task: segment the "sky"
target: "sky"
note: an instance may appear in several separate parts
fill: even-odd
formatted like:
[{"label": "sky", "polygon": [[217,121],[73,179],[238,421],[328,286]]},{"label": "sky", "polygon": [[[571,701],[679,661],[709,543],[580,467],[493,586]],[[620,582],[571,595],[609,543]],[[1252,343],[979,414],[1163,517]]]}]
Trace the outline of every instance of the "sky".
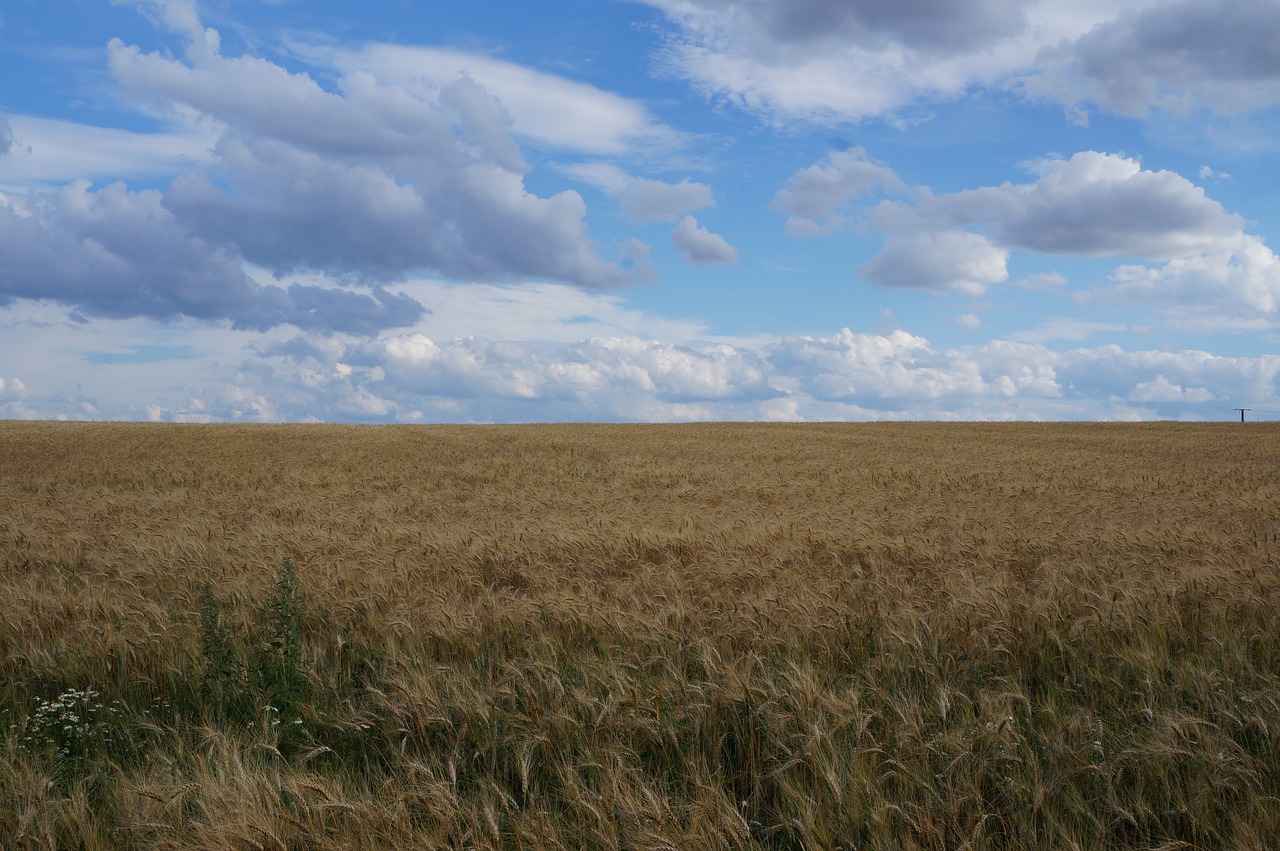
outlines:
[{"label": "sky", "polygon": [[1212,420],[1280,418],[1280,3],[1275,0],[684,0],[367,0],[10,0],[0,7],[0,418],[174,421],[431,422],[945,420]]}]

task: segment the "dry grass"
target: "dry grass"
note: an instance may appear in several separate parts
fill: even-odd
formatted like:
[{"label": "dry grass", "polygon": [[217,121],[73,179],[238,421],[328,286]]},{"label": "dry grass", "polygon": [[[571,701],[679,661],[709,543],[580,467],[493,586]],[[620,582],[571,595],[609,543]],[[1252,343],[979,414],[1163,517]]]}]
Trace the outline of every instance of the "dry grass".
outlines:
[{"label": "dry grass", "polygon": [[[1269,848],[1280,828],[1280,430],[1270,425],[768,425],[421,427],[81,425],[0,423],[0,785],[0,839],[6,848],[974,848]],[[85,729],[64,734],[40,726],[39,710],[75,689],[97,692]],[[215,593],[230,666],[219,668],[200,614],[203,589]],[[304,605],[271,607],[286,557],[295,563]],[[294,617],[301,631],[295,681],[287,680],[282,626]]]}]

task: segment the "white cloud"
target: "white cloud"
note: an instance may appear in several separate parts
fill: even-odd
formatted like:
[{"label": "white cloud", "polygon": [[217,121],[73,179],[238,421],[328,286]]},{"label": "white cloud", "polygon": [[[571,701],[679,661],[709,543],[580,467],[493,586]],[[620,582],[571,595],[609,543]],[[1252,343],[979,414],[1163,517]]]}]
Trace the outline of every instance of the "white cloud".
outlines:
[{"label": "white cloud", "polygon": [[21,379],[15,378],[6,379],[0,376],[0,400],[7,401],[22,400],[26,395],[26,388]]},{"label": "white cloud", "polygon": [[659,400],[684,402],[750,398],[775,395],[764,380],[763,363],[750,354],[725,345],[674,346],[637,338],[594,338],[567,346],[551,348],[466,338],[441,345],[420,334],[385,339],[374,356],[391,383],[419,394],[468,398],[479,395],[511,399],[577,399],[589,396],[617,400],[632,394],[650,395]]},{"label": "white cloud", "polygon": [[1161,416],[1184,416],[1189,412],[1200,412],[1211,418],[1228,418],[1233,401],[1271,404],[1280,401],[1280,356],[1266,355],[1254,358],[1224,357],[1201,351],[1126,351],[1117,346],[1112,345],[1091,349],[1078,349],[1057,356],[1059,380],[1077,396],[1088,398],[1128,398],[1135,393],[1144,398],[1131,401],[1177,403],[1163,407]]},{"label": "white cloud", "polygon": [[218,149],[241,191],[229,194],[208,176],[191,174],[174,182],[165,203],[186,226],[217,241],[234,245],[247,259],[280,274],[316,270],[392,279],[416,270],[429,270],[457,279],[549,278],[587,287],[617,287],[632,281],[633,275],[599,257],[585,225],[586,204],[576,192],[568,191],[543,199],[524,190],[523,177],[492,162],[470,160],[446,149],[434,164],[425,151],[411,174],[382,163],[349,163],[266,138],[227,137]]},{"label": "white cloud", "polygon": [[[34,189],[49,188],[79,179],[150,179],[167,178],[184,171],[211,163],[218,130],[210,125],[181,126],[166,132],[141,133],[38,117],[11,115],[8,122],[10,143],[7,156],[0,156],[0,188],[16,193]],[[0,148],[4,147],[4,131],[0,126]]]},{"label": "white cloud", "polygon": [[493,163],[509,173],[523,173],[527,171],[520,149],[511,133],[512,122],[505,104],[469,77],[463,76],[439,92],[440,104],[450,108],[457,117],[465,138],[478,149],[481,159]]},{"label": "white cloud", "polygon": [[1153,380],[1140,382],[1126,395],[1129,400],[1139,402],[1204,402],[1211,401],[1216,397],[1205,387],[1186,388],[1171,382],[1162,374],[1157,374]]},{"label": "white cloud", "polygon": [[[227,365],[244,363],[251,342],[299,334],[296,329],[265,331],[236,330],[196,320],[180,319],[160,324],[143,318],[87,320],[50,301],[16,301],[0,311],[0,336],[7,344],[0,348],[0,375],[21,375],[26,397],[17,401],[0,401],[0,417],[144,420],[147,405],[161,405],[167,419],[217,419],[209,411],[201,412],[193,402],[234,375],[234,369]],[[309,339],[324,340],[324,333]]]},{"label": "white cloud", "polygon": [[[1011,250],[1076,257],[1113,257],[1166,262],[1162,267],[1126,262],[1113,272],[1110,286],[1093,293],[1092,298],[1124,298],[1182,306],[1214,306],[1220,314],[1245,319],[1280,313],[1280,262],[1260,238],[1244,233],[1244,220],[1207,196],[1203,189],[1175,172],[1146,170],[1133,158],[1091,151],[1037,163],[1038,174],[1034,182],[977,188],[941,195],[918,191],[913,202],[883,201],[866,214],[887,233],[883,249],[859,271],[876,284],[978,293],[1007,277],[1006,262]],[[1066,282],[1058,273],[1041,273],[1016,282],[1025,289],[1051,289]]]},{"label": "white cloud", "polygon": [[[0,200],[0,298],[54,299],[96,316],[196,317],[260,329],[281,323],[366,334],[411,324],[423,315],[422,304],[379,286],[423,270],[459,280],[547,279],[591,289],[622,286],[652,275],[647,246],[630,239],[619,246],[618,263],[603,259],[587,230],[585,203],[575,191],[540,198],[525,187],[523,160],[506,106],[471,77],[457,76],[425,100],[419,93],[361,70],[346,74],[331,92],[310,76],[253,56],[225,57],[217,31],[202,26],[194,2],[144,0],[138,7],[185,39],[185,60],[110,41],[107,62],[118,83],[152,108],[180,117],[189,131],[167,134],[106,133],[96,159],[65,151],[86,140],[87,127],[38,120],[15,122],[29,155],[15,143],[0,161],[0,179],[57,179],[59,170],[109,171],[155,157],[150,169],[134,169],[139,178],[186,167],[165,190],[134,191],[120,181],[94,191],[82,176],[59,189]],[[278,278],[315,271],[361,287],[260,283],[245,272],[247,262]]]},{"label": "white cloud", "polygon": [[786,230],[793,235],[816,235],[828,233],[844,224],[845,216],[840,212],[853,199],[877,187],[898,188],[903,184],[891,169],[871,162],[862,148],[852,147],[829,155],[822,161],[793,174],[773,198],[769,209],[788,215]]},{"label": "white cloud", "polygon": [[982,325],[981,319],[975,313],[965,313],[955,319],[956,324],[964,330],[970,332],[979,330]]},{"label": "white cloud", "polygon": [[1004,89],[1014,85],[1029,96],[1062,102],[1076,121],[1085,121],[1089,103],[1123,115],[1142,116],[1155,109],[1184,114],[1193,108],[1230,113],[1280,104],[1280,61],[1273,47],[1280,28],[1280,9],[1270,0],[1119,0],[1064,3],[1059,0],[986,0],[980,3],[949,3],[936,0],[852,3],[840,0],[642,0],[664,12],[671,29],[659,62],[669,73],[689,80],[709,97],[723,98],[780,126],[796,119],[829,123],[893,115],[916,103],[961,96],[974,88]]},{"label": "white cloud", "polygon": [[628,307],[625,299],[612,293],[594,293],[561,284],[450,284],[439,282],[414,282],[406,285],[407,292],[431,306],[431,312],[420,321],[419,328],[435,340],[467,337],[571,343],[590,337],[641,337],[657,339],[665,343],[679,343],[685,340],[708,338],[707,324],[699,320],[673,319]]},{"label": "white cloud", "polygon": [[432,339],[475,337],[506,340],[572,343],[590,337],[646,337],[673,344],[708,337],[707,324],[698,320],[670,318],[633,308],[619,294],[594,292],[559,284],[537,283],[514,285],[474,283],[459,284],[437,281],[410,281],[403,285],[404,291],[432,308],[415,326]]},{"label": "white cloud", "polygon": [[963,191],[936,199],[936,210],[954,225],[967,224],[988,227],[1003,245],[1044,253],[1080,256],[1129,256],[1153,259],[1166,259],[1212,250],[1235,241],[1241,233],[1243,218],[1226,212],[1219,203],[1208,198],[1202,189],[1175,172],[1144,170],[1138,161],[1122,155],[1085,151],[1064,160],[1049,160],[1041,163],[1042,174],[1031,184],[1010,184]]},{"label": "white cloud", "polygon": [[386,44],[369,44],[354,50],[325,45],[294,43],[293,48],[298,55],[312,62],[335,68],[349,77],[370,74],[384,85],[396,87],[423,101],[432,102],[463,75],[472,79],[507,106],[515,135],[553,148],[598,155],[619,154],[640,148],[669,146],[679,142],[679,134],[654,118],[642,104],[595,87],[504,60],[447,48]]},{"label": "white cloud", "polygon": [[815,400],[852,405],[865,412],[878,410],[909,418],[929,418],[1142,419],[1160,417],[1226,419],[1232,400],[1246,400],[1260,407],[1280,402],[1280,355],[1230,359],[1199,351],[1128,351],[1113,345],[1057,353],[1040,344],[995,340],[980,346],[938,351],[926,339],[901,331],[881,335],[854,333],[846,329],[831,337],[784,338],[772,351],[771,361],[777,372],[798,381],[799,394]]},{"label": "white cloud", "polygon": [[673,244],[689,263],[696,266],[719,265],[731,265],[738,263],[738,251],[727,242],[721,235],[712,233],[706,228],[699,225],[693,216],[685,216],[671,233]]},{"label": "white cloud", "polygon": [[884,335],[856,334],[846,329],[831,337],[784,338],[772,354],[771,361],[780,372],[799,379],[801,390],[816,399],[854,403],[862,407],[917,411],[924,416],[936,416],[939,411],[960,409],[1020,395],[1024,400],[1061,395],[1050,358],[1044,350],[1023,344],[996,342],[975,350],[938,351],[924,338],[899,330]]},{"label": "white cloud", "polygon": [[938,0],[900,0],[896,2],[871,2],[854,5],[836,0],[795,0],[786,3],[767,0],[675,0],[654,3],[689,28],[745,30],[759,28],[751,34],[758,36],[768,35],[772,51],[804,53],[849,41],[860,44],[883,41],[944,56],[989,46],[991,42],[1016,34],[1025,28],[1025,3],[1020,0],[986,0],[961,7]]},{"label": "white cloud", "polygon": [[174,183],[165,203],[187,226],[215,240],[234,244],[247,259],[283,274],[310,268],[391,278],[419,268],[461,278],[544,277],[590,287],[620,286],[632,279],[623,269],[598,257],[584,223],[585,205],[575,191],[541,199],[524,189],[524,165],[508,133],[505,105],[468,77],[459,77],[439,91],[437,104],[396,83],[382,81],[362,70],[340,79],[340,92],[328,92],[305,74],[293,73],[257,57],[222,57],[214,39],[205,47],[191,43],[190,64],[113,41],[109,48],[110,66],[119,80],[137,94],[192,108],[229,127],[217,148],[222,178],[190,173]]},{"label": "white cloud", "polygon": [[[562,288],[540,294],[561,302],[551,321],[561,339],[513,339],[495,335],[454,337],[413,329],[369,338],[324,332],[229,333],[190,321],[158,326],[135,318],[74,325],[47,303],[0,311],[1,334],[13,345],[0,349],[0,415],[7,417],[145,419],[151,412],[168,421],[264,420],[453,421],[884,419],[1143,419],[1158,417],[1226,419],[1235,405],[1280,409],[1280,355],[1232,359],[1198,351],[1129,351],[1113,345],[1057,351],[1038,343],[1001,340],[947,350],[906,331],[716,341],[689,342],[697,328],[669,322],[670,341],[658,341],[624,329],[646,321],[602,296]],[[539,304],[537,295],[485,286],[477,291],[483,305],[472,320],[460,304],[445,305],[465,328],[484,309],[519,314],[522,304]],[[495,331],[521,334],[537,332],[536,317],[522,324],[513,320]],[[590,322],[570,322],[578,309],[588,312]],[[571,337],[574,325],[590,336]],[[6,377],[22,373],[22,385]],[[49,333],[50,323],[67,332]]]},{"label": "white cloud", "polygon": [[1057,99],[1072,107],[1088,100],[1118,114],[1140,117],[1155,109],[1181,114],[1200,108],[1227,114],[1280,104],[1280,56],[1274,48],[1280,28],[1280,6],[1269,0],[1177,0],[1118,8],[1114,17],[1097,24],[1079,37],[1048,48],[1041,57],[1040,68],[1030,73],[1024,85],[1031,94]]},{"label": "white cloud", "polygon": [[248,276],[236,254],[187,231],[165,204],[159,191],[132,192],[121,182],[93,192],[83,179],[52,193],[33,194],[22,200],[0,198],[0,297],[55,300],[103,317],[143,316],[164,320],[185,316],[210,320],[227,319],[239,327],[264,329],[287,322],[302,328],[322,327],[363,333],[411,323],[421,316],[424,308],[414,300],[374,287],[369,294],[297,284],[287,286],[263,285]]},{"label": "white cloud", "polygon": [[883,286],[928,289],[945,289],[969,295],[983,294],[988,286],[1006,280],[1008,252],[998,247],[981,234],[959,231],[942,231],[933,233],[904,233],[891,235],[879,253],[859,269],[859,273],[870,281]]},{"label": "white cloud", "polygon": [[144,15],[161,27],[182,35],[190,42],[188,50],[193,53],[217,53],[219,37],[215,30],[206,30],[200,20],[195,0],[112,0],[116,5],[133,5]]},{"label": "white cloud", "polygon": [[288,400],[284,416],[301,420],[314,409],[341,414],[338,418],[403,420],[438,419],[471,421],[597,419],[707,419],[729,410],[743,416],[755,405],[782,395],[766,381],[766,361],[752,352],[724,344],[672,345],[635,337],[598,337],[565,344],[503,342],[473,337],[441,342],[416,332],[325,350],[291,341],[266,352],[253,380],[247,373],[239,377],[244,394]]},{"label": "white cloud", "polygon": [[1160,267],[1132,264],[1119,267],[1111,277],[1116,285],[1112,291],[1097,294],[1101,296],[1117,296],[1136,299],[1153,299],[1185,305],[1211,305],[1230,315],[1246,317],[1260,315],[1275,317],[1280,310],[1280,259],[1258,237],[1242,234],[1229,250],[1177,258]]},{"label": "white cloud", "polygon": [[690,80],[710,96],[723,97],[780,125],[789,120],[838,121],[890,114],[917,97],[954,96],[976,83],[993,83],[1028,64],[1042,38],[1074,31],[1048,27],[1046,20],[1029,27],[1028,12],[1035,4],[1018,0],[992,0],[974,5],[921,0],[851,4],[837,0],[645,0],[664,12],[673,29],[661,62],[672,73]]},{"label": "white cloud", "polygon": [[710,186],[685,179],[675,184],[630,175],[614,165],[602,163],[588,163],[563,167],[563,171],[619,200],[624,216],[634,222],[670,221],[690,212],[716,205]]}]

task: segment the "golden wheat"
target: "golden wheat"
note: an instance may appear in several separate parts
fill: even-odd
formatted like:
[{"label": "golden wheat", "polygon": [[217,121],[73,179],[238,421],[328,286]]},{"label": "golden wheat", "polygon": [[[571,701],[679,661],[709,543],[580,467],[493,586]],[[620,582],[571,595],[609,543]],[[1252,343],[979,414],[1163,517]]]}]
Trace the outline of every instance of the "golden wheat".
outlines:
[{"label": "golden wheat", "polygon": [[[8,847],[257,848],[1033,848],[1265,847],[1280,829],[1280,431],[1266,424],[973,424],[414,427],[0,424],[0,675],[6,766],[0,769],[0,835]],[[238,705],[207,689],[215,661],[201,626],[202,589],[212,588],[236,664],[247,667],[265,648],[262,621],[283,559],[295,563],[303,597],[301,660],[305,691],[281,709],[241,675]],[[89,687],[125,708],[56,751],[32,704]]]}]

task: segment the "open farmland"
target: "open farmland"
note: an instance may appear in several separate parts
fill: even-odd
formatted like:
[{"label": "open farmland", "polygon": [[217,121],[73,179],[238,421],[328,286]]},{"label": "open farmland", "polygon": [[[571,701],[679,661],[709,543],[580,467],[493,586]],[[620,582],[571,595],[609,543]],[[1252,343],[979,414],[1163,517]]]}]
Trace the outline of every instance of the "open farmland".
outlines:
[{"label": "open farmland", "polygon": [[277,849],[514,848],[703,849],[1271,848],[1280,828],[1280,428],[1269,424],[962,424],[411,427],[29,424],[0,422],[0,840],[4,848]]}]

